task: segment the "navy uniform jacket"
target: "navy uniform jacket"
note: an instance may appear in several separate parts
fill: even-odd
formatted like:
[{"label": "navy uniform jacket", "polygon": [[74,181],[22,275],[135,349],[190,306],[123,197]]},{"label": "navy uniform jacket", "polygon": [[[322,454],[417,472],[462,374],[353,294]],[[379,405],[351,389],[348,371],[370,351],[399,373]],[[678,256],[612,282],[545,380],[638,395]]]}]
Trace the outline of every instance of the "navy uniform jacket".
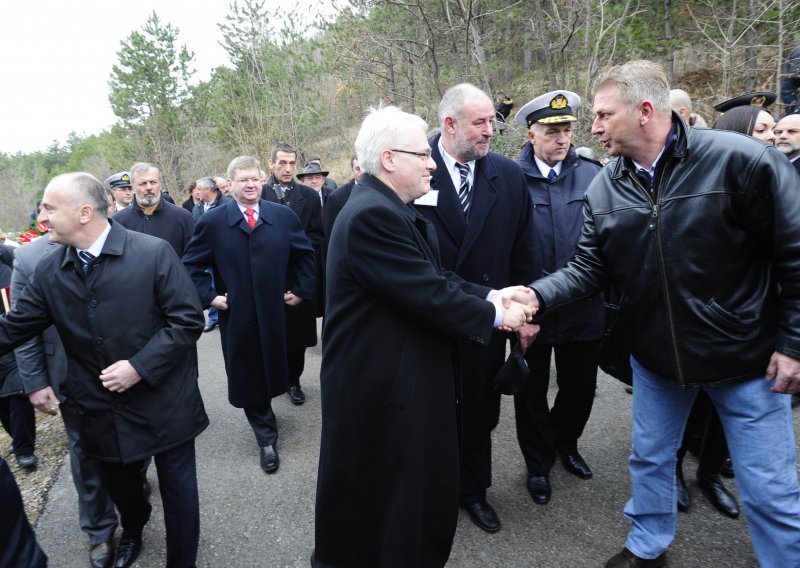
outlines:
[{"label": "navy uniform jacket", "polygon": [[[562,164],[560,175],[552,181],[543,176],[534,160],[532,146],[528,141],[523,147],[518,162],[524,174],[533,205],[533,218],[535,241],[533,260],[537,278],[551,274],[566,264],[575,253],[584,223],[583,200],[587,188],[602,167],[598,163],[578,156],[572,146]],[[602,336],[604,327],[604,315],[602,305],[602,295],[599,294],[580,300],[555,313],[545,315],[540,322],[541,328],[536,340],[538,344],[554,345],[572,342],[597,340]]]}]

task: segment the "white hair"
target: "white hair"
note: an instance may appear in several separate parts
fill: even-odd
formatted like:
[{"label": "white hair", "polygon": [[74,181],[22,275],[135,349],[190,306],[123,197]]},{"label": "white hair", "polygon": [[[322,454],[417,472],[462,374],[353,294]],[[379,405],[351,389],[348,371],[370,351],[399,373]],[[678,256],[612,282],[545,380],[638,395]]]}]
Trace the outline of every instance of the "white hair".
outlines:
[{"label": "white hair", "polygon": [[416,128],[421,129],[423,133],[427,130],[427,125],[423,119],[415,115],[404,112],[393,106],[380,107],[367,109],[368,110],[355,141],[355,147],[362,171],[375,175],[381,170],[381,154],[384,150],[400,147],[411,132]]}]

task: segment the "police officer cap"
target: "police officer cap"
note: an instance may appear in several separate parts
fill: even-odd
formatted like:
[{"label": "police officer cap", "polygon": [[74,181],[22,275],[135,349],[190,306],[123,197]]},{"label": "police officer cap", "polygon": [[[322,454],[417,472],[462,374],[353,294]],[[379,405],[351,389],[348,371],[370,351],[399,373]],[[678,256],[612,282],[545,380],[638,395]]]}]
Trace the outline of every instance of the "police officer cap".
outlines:
[{"label": "police officer cap", "polygon": [[751,106],[763,108],[767,108],[775,102],[777,96],[773,93],[765,92],[753,92],[751,93],[743,94],[717,104],[713,108],[719,112],[723,113],[736,107],[743,106]]},{"label": "police officer cap", "polygon": [[523,106],[515,115],[515,122],[529,127],[535,123],[544,124],[552,124],[573,122],[578,119],[573,115],[581,105],[581,97],[575,93],[564,90],[550,92],[535,98]]},{"label": "police officer cap", "polygon": [[109,186],[112,190],[123,187],[131,187],[130,177],[129,172],[120,172],[111,176],[105,180],[105,184]]}]

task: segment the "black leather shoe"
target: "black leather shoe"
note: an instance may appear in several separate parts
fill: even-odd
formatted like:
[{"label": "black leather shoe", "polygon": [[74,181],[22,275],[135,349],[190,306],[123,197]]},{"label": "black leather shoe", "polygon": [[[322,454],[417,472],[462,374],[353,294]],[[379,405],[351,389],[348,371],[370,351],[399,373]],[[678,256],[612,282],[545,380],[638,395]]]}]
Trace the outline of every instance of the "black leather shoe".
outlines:
[{"label": "black leather shoe", "polygon": [[294,405],[301,405],[306,401],[305,395],[301,389],[300,385],[290,385],[288,390],[288,394],[291,400]]},{"label": "black leather shoe", "polygon": [[552,494],[552,491],[549,480],[547,475],[530,475],[527,480],[527,488],[533,500],[537,504],[544,505],[549,502]]},{"label": "black leather shoe", "polygon": [[22,455],[15,455],[17,465],[21,468],[25,470],[31,470],[35,469],[38,463],[38,457],[34,454],[26,454]]},{"label": "black leather shoe", "polygon": [[492,533],[499,531],[501,527],[500,521],[494,509],[487,501],[483,500],[464,506],[468,513],[473,523],[485,531]]},{"label": "black leather shoe", "polygon": [[677,504],[677,507],[679,511],[685,512],[689,510],[691,505],[690,496],[684,477],[682,469],[681,460],[679,460],[676,466]]},{"label": "black leather shoe", "polygon": [[123,530],[121,538],[119,542],[117,552],[114,568],[127,568],[133,564],[138,557],[141,550],[142,543],[142,539],[141,535],[132,534]]},{"label": "black leather shoe", "polygon": [[740,511],[737,503],[734,497],[727,489],[724,485],[719,474],[710,473],[698,468],[697,475],[698,484],[711,503],[721,512],[725,515],[731,518],[738,518]]},{"label": "black leather shoe", "polygon": [[204,333],[212,331],[218,326],[218,323],[208,323],[204,328]]},{"label": "black leather shoe", "polygon": [[605,568],[663,568],[667,566],[666,551],[658,557],[654,559],[647,559],[641,558],[635,555],[626,548],[619,553],[610,558],[605,565]]},{"label": "black leather shoe", "polygon": [[564,468],[569,472],[585,480],[592,478],[593,474],[588,465],[579,453],[577,452],[566,454],[562,454],[561,458]]},{"label": "black leather shoe", "polygon": [[260,459],[261,463],[261,468],[268,473],[274,473],[279,468],[279,458],[276,449],[274,445],[269,445],[261,448],[261,455]]},{"label": "black leather shoe", "polygon": [[113,545],[110,541],[106,543],[102,543],[92,546],[90,550],[90,568],[109,568],[113,562],[114,556]]}]

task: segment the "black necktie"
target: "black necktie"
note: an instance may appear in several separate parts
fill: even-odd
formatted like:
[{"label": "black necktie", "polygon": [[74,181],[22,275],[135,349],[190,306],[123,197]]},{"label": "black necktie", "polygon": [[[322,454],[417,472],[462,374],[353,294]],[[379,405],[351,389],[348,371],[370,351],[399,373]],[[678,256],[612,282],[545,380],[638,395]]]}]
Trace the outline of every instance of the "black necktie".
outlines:
[{"label": "black necktie", "polygon": [[462,164],[457,162],[456,166],[459,171],[460,177],[460,185],[458,193],[458,197],[465,215],[467,215],[472,200],[471,189],[468,178],[470,171],[468,164]]},{"label": "black necktie", "polygon": [[82,268],[83,272],[87,272],[89,268],[93,263],[96,257],[92,254],[85,250],[82,250],[77,253],[83,263]]}]

